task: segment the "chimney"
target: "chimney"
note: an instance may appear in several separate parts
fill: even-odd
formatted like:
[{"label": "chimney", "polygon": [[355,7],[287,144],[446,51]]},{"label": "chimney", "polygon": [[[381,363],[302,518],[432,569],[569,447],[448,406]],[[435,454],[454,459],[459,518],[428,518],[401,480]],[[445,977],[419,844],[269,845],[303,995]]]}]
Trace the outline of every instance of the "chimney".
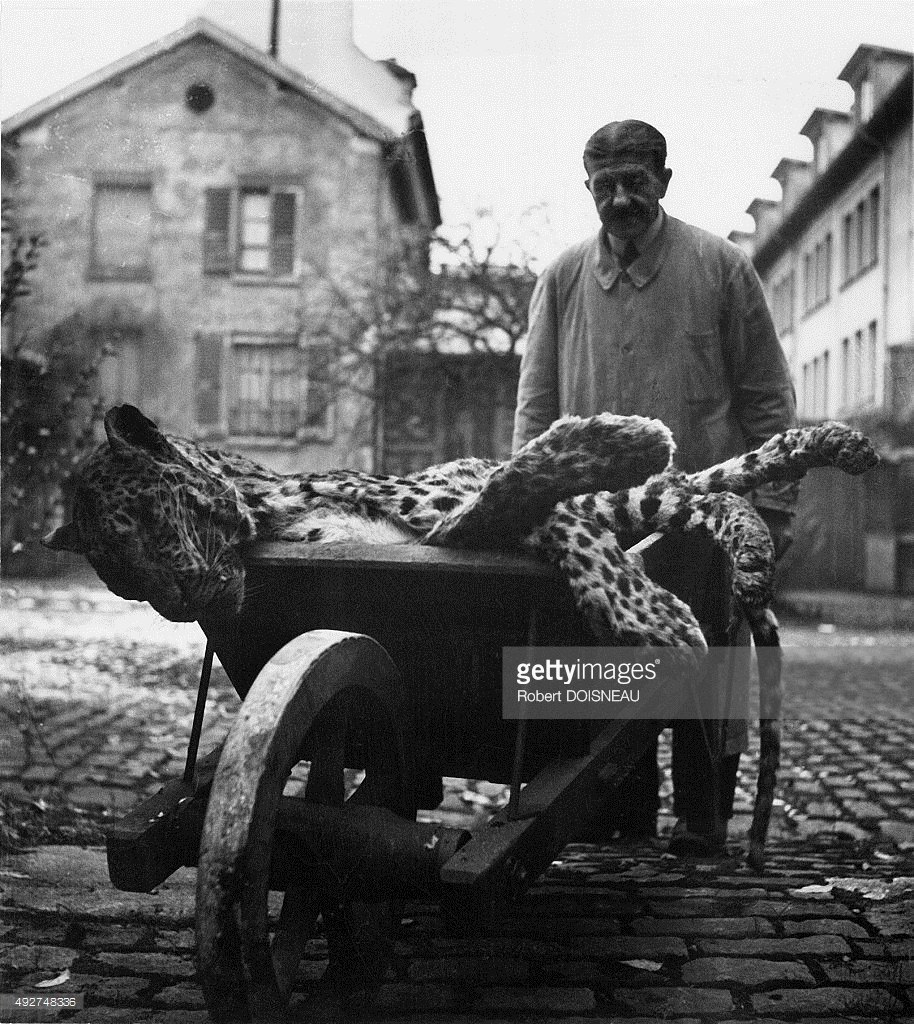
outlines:
[{"label": "chimney", "polygon": [[272,0],[271,11],[271,25],[270,34],[269,53],[272,58],[278,58],[279,29],[280,15],[280,0]]}]

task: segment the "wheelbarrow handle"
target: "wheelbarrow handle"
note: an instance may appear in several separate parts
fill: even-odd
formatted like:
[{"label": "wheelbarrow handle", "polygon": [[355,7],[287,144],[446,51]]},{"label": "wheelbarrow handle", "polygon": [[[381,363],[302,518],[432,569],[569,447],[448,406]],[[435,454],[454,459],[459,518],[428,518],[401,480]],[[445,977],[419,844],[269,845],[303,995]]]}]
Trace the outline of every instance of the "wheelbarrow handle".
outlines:
[{"label": "wheelbarrow handle", "polygon": [[625,553],[629,555],[635,555],[640,554],[657,542],[665,535],[660,532],[655,531],[630,547],[625,549]]}]

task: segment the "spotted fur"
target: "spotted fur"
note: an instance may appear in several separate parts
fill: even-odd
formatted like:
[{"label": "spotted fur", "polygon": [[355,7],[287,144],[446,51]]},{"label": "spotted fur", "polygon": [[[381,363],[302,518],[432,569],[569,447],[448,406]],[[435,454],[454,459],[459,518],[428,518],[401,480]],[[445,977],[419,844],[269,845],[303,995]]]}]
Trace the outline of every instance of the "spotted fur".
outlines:
[{"label": "spotted fur", "polygon": [[744,495],[764,483],[801,478],[809,468],[830,465],[856,475],[878,461],[867,438],[838,423],[787,431],[754,451],[692,475],[672,469],[673,441],[669,430],[657,420],[609,415],[562,419],[503,464],[469,457],[401,478],[346,471],[280,476],[240,456],[165,435],[133,406],[120,406],[105,416],[106,441],[92,454],[77,474],[72,520],[44,539],[49,547],[83,552],[112,591],[126,598],[146,600],[166,618],[178,621],[238,612],[244,597],[243,548],[254,539],[307,541],[348,540],[527,550],[556,564],[565,575],[581,611],[598,641],[608,644],[673,646],[694,663],[706,650],[706,640],[689,607],[652,581],[624,548],[654,532],[704,532],[728,555],[734,599],[750,624],[758,655],[761,683],[761,755],[759,785],[750,839],[750,863],[761,870],[779,760],[782,690],[777,622],[770,609],[773,548],[765,525]]}]

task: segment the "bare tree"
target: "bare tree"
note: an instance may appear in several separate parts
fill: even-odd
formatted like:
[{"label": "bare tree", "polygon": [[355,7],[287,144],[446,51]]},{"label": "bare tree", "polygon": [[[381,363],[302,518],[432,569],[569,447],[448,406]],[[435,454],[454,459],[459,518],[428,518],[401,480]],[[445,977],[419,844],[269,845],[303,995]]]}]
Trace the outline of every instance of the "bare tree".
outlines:
[{"label": "bare tree", "polygon": [[508,250],[492,220],[482,232],[480,222],[424,236],[411,229],[386,237],[381,258],[362,275],[335,276],[324,266],[311,265],[318,287],[301,326],[308,339],[327,348],[326,373],[334,388],[348,390],[367,397],[377,397],[377,380],[390,355],[412,352],[451,354],[484,353],[496,356],[514,356],[526,331],[528,307],[536,277],[531,256],[515,244]]},{"label": "bare tree", "polygon": [[302,317],[301,332],[312,350],[309,359],[309,395],[319,394],[324,402],[348,403],[351,448],[367,444],[379,451],[381,403],[402,385],[402,366],[415,354],[425,380],[438,379],[453,378],[459,357],[472,356],[475,372],[486,372],[479,359],[503,361],[506,369],[515,367],[519,343],[526,331],[528,307],[536,277],[531,256],[518,243],[504,244],[503,233],[490,214],[482,212],[473,223],[427,235],[410,228],[384,237],[379,259],[364,259],[362,273],[332,271],[327,263],[311,263],[312,282]]}]

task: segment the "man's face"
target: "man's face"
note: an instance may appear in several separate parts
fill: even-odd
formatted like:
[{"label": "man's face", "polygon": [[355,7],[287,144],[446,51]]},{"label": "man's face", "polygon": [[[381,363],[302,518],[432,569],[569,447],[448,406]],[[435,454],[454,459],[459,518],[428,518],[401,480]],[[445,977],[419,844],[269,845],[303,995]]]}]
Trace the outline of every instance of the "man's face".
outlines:
[{"label": "man's face", "polygon": [[669,168],[658,169],[653,160],[636,161],[629,158],[622,162],[607,162],[591,170],[586,185],[593,198],[601,221],[608,232],[618,238],[627,240],[636,238],[648,229],[658,214],[659,202],[665,195],[672,172]]}]

